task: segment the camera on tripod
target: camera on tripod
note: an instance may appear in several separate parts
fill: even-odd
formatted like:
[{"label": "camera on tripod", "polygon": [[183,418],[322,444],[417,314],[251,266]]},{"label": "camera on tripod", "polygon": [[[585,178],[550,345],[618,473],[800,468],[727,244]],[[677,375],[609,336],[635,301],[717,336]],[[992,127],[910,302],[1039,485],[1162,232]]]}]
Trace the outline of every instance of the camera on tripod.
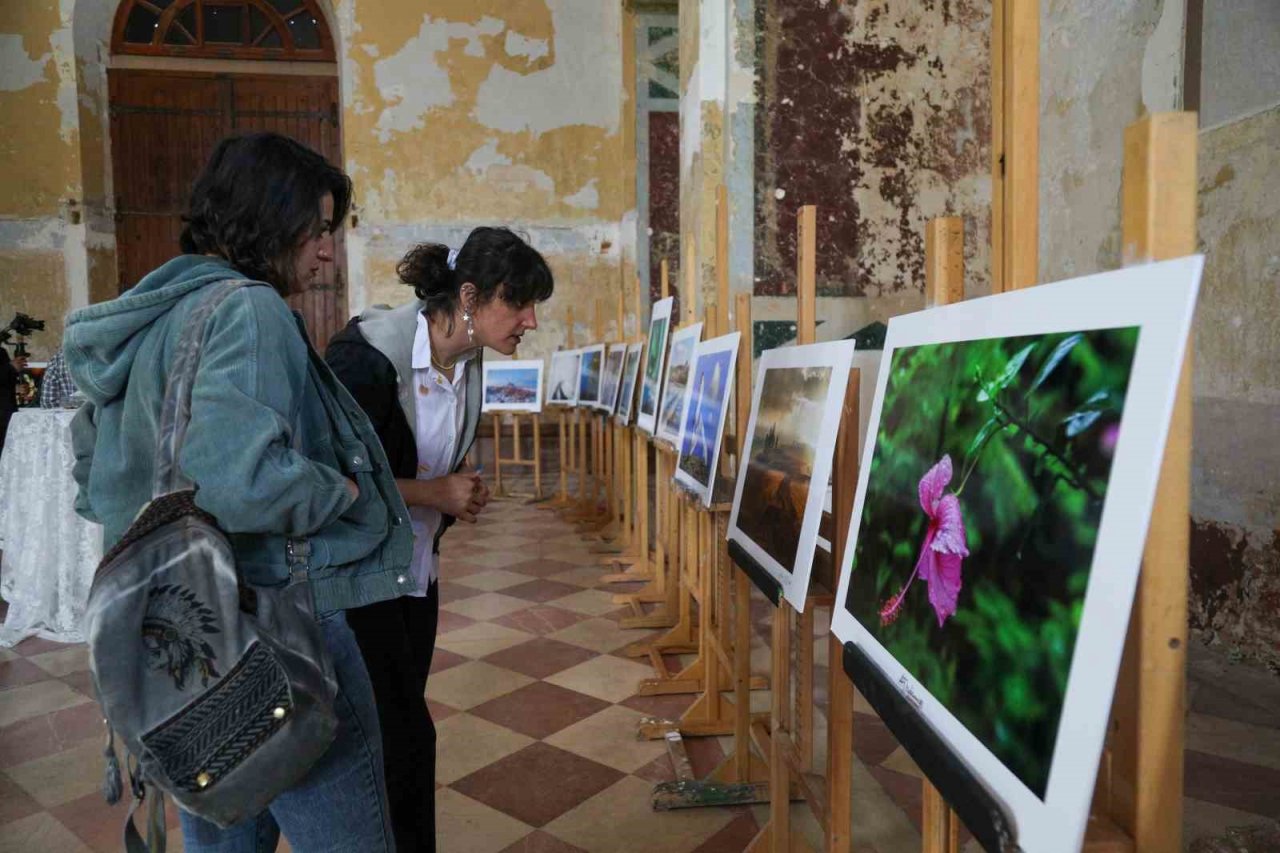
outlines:
[{"label": "camera on tripod", "polygon": [[17,312],[7,326],[0,330],[0,344],[9,343],[10,339],[16,337],[17,341],[14,345],[14,358],[27,357],[25,338],[37,331],[43,331],[45,327],[45,321],[36,319],[22,312]]}]

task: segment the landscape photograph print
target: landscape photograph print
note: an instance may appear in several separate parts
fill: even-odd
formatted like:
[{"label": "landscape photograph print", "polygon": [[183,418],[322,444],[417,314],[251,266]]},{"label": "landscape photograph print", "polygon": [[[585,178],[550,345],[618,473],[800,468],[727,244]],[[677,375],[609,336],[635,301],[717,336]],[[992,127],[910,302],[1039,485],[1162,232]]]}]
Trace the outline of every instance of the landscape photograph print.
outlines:
[{"label": "landscape photograph print", "polygon": [[764,373],[759,409],[744,477],[745,487],[738,517],[738,527],[787,571],[793,570],[810,489],[821,422],[821,410],[831,378],[831,367],[775,367]]},{"label": "landscape photograph print", "polygon": [[599,404],[600,398],[603,363],[603,343],[582,348],[581,355],[577,403],[581,406],[589,406],[594,407]]},{"label": "landscape photograph print", "polygon": [[679,456],[676,472],[676,479],[701,497],[704,505],[710,506],[714,489],[717,465],[730,393],[734,380],[734,371],[741,333],[735,332],[696,345],[684,416],[678,440]]},{"label": "landscape photograph print", "polygon": [[580,350],[558,351],[552,354],[548,382],[547,401],[549,405],[574,405],[577,401],[579,382]]},{"label": "landscape photograph print", "polygon": [[632,344],[627,347],[622,379],[615,419],[620,425],[625,426],[629,424],[631,416],[635,394],[635,388],[641,359],[645,349],[644,344]]},{"label": "landscape photograph print", "polygon": [[1119,438],[1139,329],[1125,328],[938,344],[897,349],[890,364],[845,605],[866,630],[1035,794],[1044,796],[1116,444]]},{"label": "landscape photograph print", "polygon": [[657,436],[675,444],[679,440],[686,395],[695,348],[701,336],[702,323],[694,323],[687,327],[677,330],[670,335],[670,342],[658,423]]},{"label": "landscape photograph print", "polygon": [[744,466],[739,473],[728,535],[779,582],[788,601],[798,610],[803,610],[830,471],[844,393],[854,350],[853,340],[785,347],[764,352],[759,362]]},{"label": "landscape photograph print", "polygon": [[514,411],[537,412],[541,410],[541,388],[544,363],[540,360],[486,362],[483,367],[483,411]]},{"label": "landscape photograph print", "polygon": [[670,315],[673,299],[669,297],[653,304],[640,383],[637,425],[652,435],[655,431],[663,371],[667,349]]}]

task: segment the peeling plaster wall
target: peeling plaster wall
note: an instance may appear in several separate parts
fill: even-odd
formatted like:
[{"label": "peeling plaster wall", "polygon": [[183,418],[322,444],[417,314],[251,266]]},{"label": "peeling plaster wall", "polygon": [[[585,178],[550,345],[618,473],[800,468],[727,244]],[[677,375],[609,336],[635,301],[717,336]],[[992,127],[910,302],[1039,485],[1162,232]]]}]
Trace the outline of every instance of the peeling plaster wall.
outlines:
[{"label": "peeling plaster wall", "polygon": [[1147,111],[1179,109],[1181,102],[1181,65],[1185,4],[1179,0],[1051,0],[1041,5],[1040,93],[1039,280],[1049,282],[1111,269],[1120,266],[1120,199],[1124,128]]},{"label": "peeling plaster wall", "polygon": [[628,268],[634,270],[634,214],[634,73],[625,73],[635,38],[620,3],[595,0],[532,0],[516,4],[493,0],[381,0],[344,0],[336,5],[342,31],[343,133],[346,166],[357,187],[357,224],[347,230],[352,310],[368,304],[403,301],[408,291],[394,278],[395,261],[417,241],[432,240],[458,245],[475,224],[514,224],[546,255],[558,279],[556,294],[541,313],[541,329],[526,338],[521,357],[548,354],[563,340],[565,309],[572,304],[582,343],[589,335],[596,297],[605,299],[610,328],[616,325],[616,300]]},{"label": "peeling plaster wall", "polygon": [[975,293],[989,288],[990,3],[979,0],[901,4],[881,0],[843,5],[819,0],[756,0],[755,159],[755,252],[753,267],[756,295],[790,297],[794,292],[796,215],[801,204],[818,204],[818,286],[820,295],[886,301],[884,305],[858,305],[838,314],[851,323],[918,307],[923,304],[924,226],[928,219],[942,215],[964,215],[966,222],[966,277]]},{"label": "peeling plaster wall", "polygon": [[[1207,258],[1195,325],[1191,582],[1191,622],[1205,640],[1232,645],[1245,654],[1280,667],[1280,489],[1275,482],[1280,463],[1276,437],[1280,430],[1280,263],[1275,223],[1280,220],[1280,113],[1271,81],[1280,80],[1280,30],[1264,24],[1277,18],[1272,0],[1205,1],[1203,21],[1199,156],[1199,242]],[[1053,0],[1041,6],[1040,277],[1047,282],[1120,266],[1120,201],[1123,128],[1146,112],[1182,108],[1185,3],[1178,0]]]},{"label": "peeling plaster wall", "polygon": [[32,0],[28,2],[0,4],[0,125],[5,129],[0,141],[0,311],[7,316],[17,309],[46,320],[46,330],[32,337],[29,350],[36,359],[48,357],[61,339],[63,316],[70,306],[87,303],[85,236],[85,225],[71,223],[73,203],[81,198],[79,113],[76,96],[76,66],[71,24],[74,0]]},{"label": "peeling plaster wall", "polygon": [[[1218,126],[1199,134],[1199,239],[1206,256],[1195,338],[1195,395],[1192,557],[1192,623],[1207,640],[1222,643],[1280,669],[1280,488],[1275,479],[1280,470],[1280,250],[1276,227],[1280,214],[1280,105],[1257,113],[1243,98],[1237,105],[1244,118],[1217,109]],[[1245,61],[1260,76],[1280,74],[1280,58],[1273,52],[1249,55]],[[1237,18],[1239,43],[1256,39],[1256,32]],[[1212,88],[1204,86],[1205,106],[1214,109]],[[1206,60],[1217,60],[1206,42]],[[1232,90],[1216,90],[1229,98]]]}]

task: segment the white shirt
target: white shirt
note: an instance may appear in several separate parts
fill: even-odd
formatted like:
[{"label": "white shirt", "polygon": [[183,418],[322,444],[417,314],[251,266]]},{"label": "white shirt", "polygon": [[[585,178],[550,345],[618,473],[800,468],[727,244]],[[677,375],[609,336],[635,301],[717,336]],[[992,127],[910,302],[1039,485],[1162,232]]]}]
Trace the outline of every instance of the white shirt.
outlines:
[{"label": "white shirt", "polygon": [[[426,317],[419,313],[412,351],[412,376],[416,415],[415,439],[418,459],[416,479],[427,480],[445,476],[451,473],[465,412],[464,366],[470,354],[456,360],[453,381],[435,369],[431,361],[431,348]],[[409,510],[414,536],[414,552],[411,566],[416,588],[414,595],[424,596],[431,582],[438,578],[438,560],[431,546],[442,522],[442,514],[436,509],[412,505]]]}]

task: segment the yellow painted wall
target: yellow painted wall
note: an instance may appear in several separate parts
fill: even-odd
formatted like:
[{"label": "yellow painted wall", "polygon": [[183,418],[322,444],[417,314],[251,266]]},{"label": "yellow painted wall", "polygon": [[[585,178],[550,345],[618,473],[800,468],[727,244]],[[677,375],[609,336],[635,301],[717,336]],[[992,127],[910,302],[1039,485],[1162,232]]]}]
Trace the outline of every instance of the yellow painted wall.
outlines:
[{"label": "yellow painted wall", "polygon": [[62,316],[70,303],[65,274],[67,243],[77,237],[66,224],[67,200],[80,197],[79,143],[68,10],[54,0],[0,3],[0,124],[0,140],[0,324],[6,323],[18,309],[47,321],[47,329],[30,340],[30,353],[38,359],[48,356],[61,337]]},{"label": "yellow painted wall", "polygon": [[[621,284],[634,276],[634,62],[630,16],[619,0],[322,0],[339,45],[345,166],[356,184],[356,215],[346,230],[350,311],[411,296],[394,278],[395,261],[416,242],[435,240],[458,246],[476,224],[505,224],[523,232],[548,259],[557,278],[557,293],[542,311],[543,328],[526,338],[521,357],[544,355],[562,342],[565,307],[574,303],[580,343],[594,334],[581,318],[593,316],[595,299],[602,299],[613,328]],[[60,340],[61,316],[74,307],[113,296],[117,287],[104,61],[115,3],[104,0],[24,0],[0,5],[0,216],[0,313],[29,307],[51,323],[49,333],[31,343],[36,356],[47,355]]]},{"label": "yellow painted wall", "polygon": [[[344,156],[357,190],[357,224],[347,232],[354,306],[403,300],[409,293],[393,276],[395,261],[415,242],[432,240],[459,245],[473,225],[506,224],[523,231],[547,257],[557,277],[556,294],[542,312],[542,329],[527,338],[520,356],[545,354],[562,340],[565,307],[573,303],[577,320],[593,315],[595,299],[605,299],[607,316],[614,319],[625,263],[633,270],[633,235],[622,224],[634,210],[634,75],[629,73],[631,29],[620,0],[531,0],[515,4],[499,0],[346,0],[337,4],[337,19],[345,37],[342,48]],[[578,342],[594,337],[588,324],[579,325]]]}]

